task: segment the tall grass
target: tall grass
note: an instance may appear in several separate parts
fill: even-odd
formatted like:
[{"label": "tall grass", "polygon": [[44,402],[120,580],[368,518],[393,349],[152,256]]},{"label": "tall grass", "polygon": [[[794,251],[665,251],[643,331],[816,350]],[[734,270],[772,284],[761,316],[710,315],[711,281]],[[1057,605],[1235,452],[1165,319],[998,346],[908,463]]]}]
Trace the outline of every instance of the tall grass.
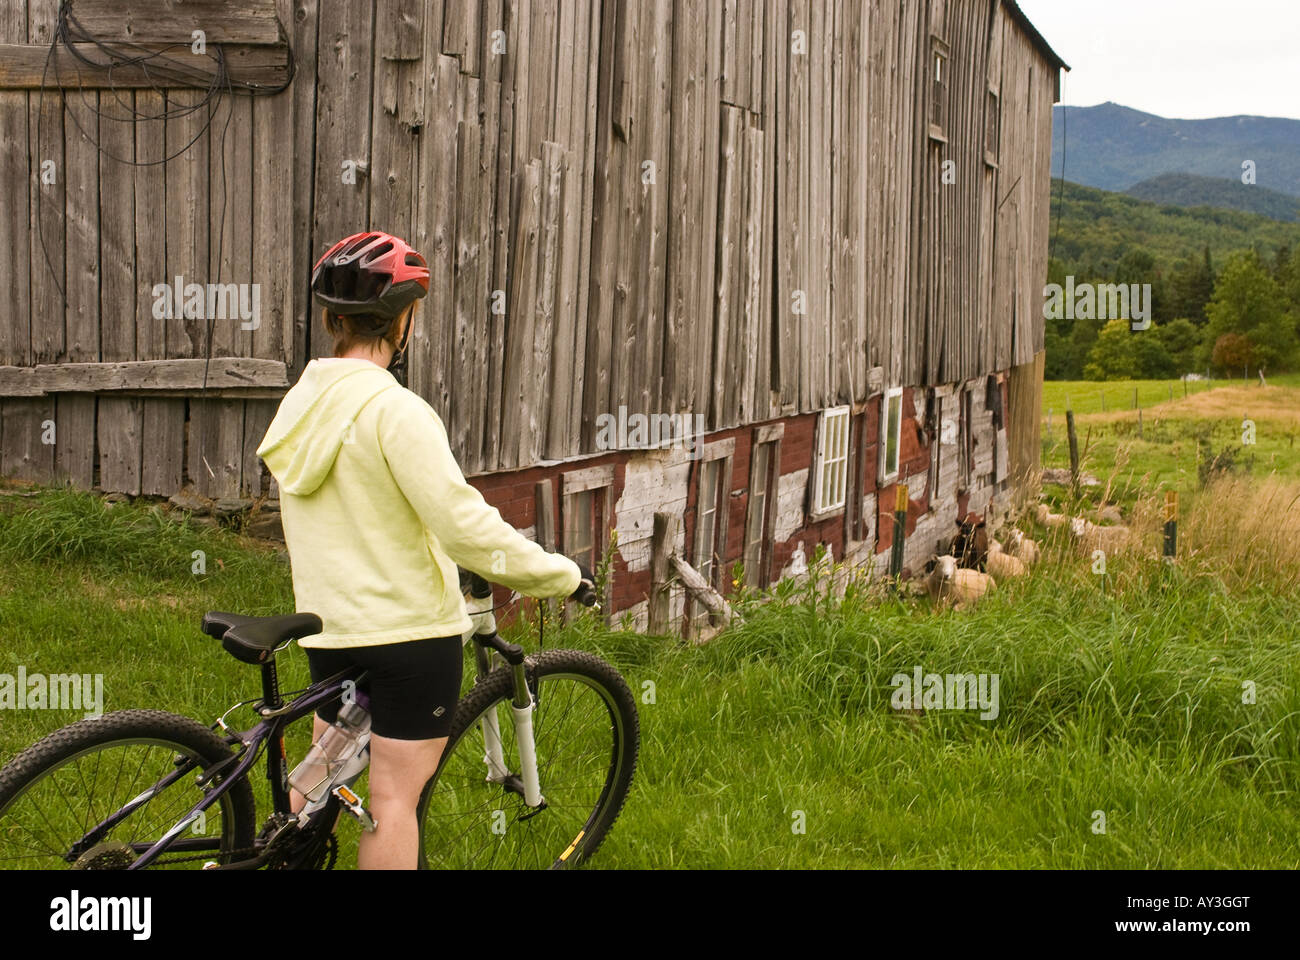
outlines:
[{"label": "tall grass", "polygon": [[[1176,566],[1158,560],[1158,498],[1152,495],[1132,518],[1139,546],[1110,558],[1104,580],[1059,531],[1045,540],[1046,558],[1027,579],[1007,582],[973,610],[936,612],[926,600],[887,596],[878,584],[850,576],[842,595],[830,585],[835,572],[814,564],[806,582],[782,581],[771,602],[736,596],[737,622],[705,646],[608,629],[587,613],[566,626],[547,619],[545,645],[591,649],[617,665],[638,697],[643,739],[637,784],[594,867],[965,867],[1300,866],[1300,817],[1294,803],[1300,736],[1300,676],[1294,633],[1295,538],[1268,528],[1292,523],[1281,487],[1261,501],[1270,512],[1242,527],[1223,512],[1241,493],[1215,484],[1183,517],[1184,556]],[[94,497],[57,493],[0,502],[0,669],[104,671],[107,709],[156,706],[209,721],[236,701],[257,693],[257,671],[231,659],[196,629],[203,609],[281,612],[293,604],[287,567],[274,553],[221,531],[199,530],[137,505],[106,508]],[[993,721],[965,711],[896,712],[890,706],[894,675],[918,666],[930,673],[994,673],[1000,676],[1000,713]],[[74,718],[50,712],[0,715],[0,761]],[[282,653],[283,685],[292,690],[307,677],[300,650]],[[536,623],[521,617],[506,628],[508,635],[536,649]],[[344,821],[342,865],[352,862],[357,827]],[[208,551],[208,575],[190,574],[190,553]],[[307,748],[306,727],[288,737],[291,758]],[[1092,833],[1092,812],[1107,811],[1109,835]],[[791,831],[795,813],[806,814],[807,833]]]}]

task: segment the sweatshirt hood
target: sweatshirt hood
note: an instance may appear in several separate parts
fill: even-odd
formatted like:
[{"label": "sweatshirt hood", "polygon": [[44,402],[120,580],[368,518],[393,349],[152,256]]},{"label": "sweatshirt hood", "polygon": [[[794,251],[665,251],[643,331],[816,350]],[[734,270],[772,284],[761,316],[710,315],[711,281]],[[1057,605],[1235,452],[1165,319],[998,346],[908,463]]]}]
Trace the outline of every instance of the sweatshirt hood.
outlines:
[{"label": "sweatshirt hood", "polygon": [[329,475],[342,445],[349,437],[353,422],[367,403],[385,390],[401,388],[390,372],[366,360],[354,359],[314,360],[308,364],[296,385],[286,394],[257,452],[275,478],[282,492],[305,497],[316,491]]}]

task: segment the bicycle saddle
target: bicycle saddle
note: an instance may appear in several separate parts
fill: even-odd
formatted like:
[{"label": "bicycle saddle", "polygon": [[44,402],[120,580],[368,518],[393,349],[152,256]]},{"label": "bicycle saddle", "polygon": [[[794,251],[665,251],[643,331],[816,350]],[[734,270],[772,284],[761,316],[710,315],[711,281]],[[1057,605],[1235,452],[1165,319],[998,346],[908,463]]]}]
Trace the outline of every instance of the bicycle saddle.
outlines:
[{"label": "bicycle saddle", "polygon": [[266,617],[254,617],[222,612],[207,612],[202,619],[202,629],[205,634],[222,641],[224,649],[242,662],[261,665],[271,659],[276,648],[288,642],[322,632],[323,628],[320,618],[314,614],[297,614]]}]

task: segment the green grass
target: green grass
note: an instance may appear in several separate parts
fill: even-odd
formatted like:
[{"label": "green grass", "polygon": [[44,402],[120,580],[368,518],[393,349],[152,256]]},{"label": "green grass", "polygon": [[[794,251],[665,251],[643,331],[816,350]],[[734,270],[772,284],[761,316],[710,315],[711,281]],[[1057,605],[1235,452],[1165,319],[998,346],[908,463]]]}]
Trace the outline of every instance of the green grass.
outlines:
[{"label": "green grass", "polygon": [[[783,586],[784,600],[761,607],[742,600],[746,621],[703,648],[606,629],[584,621],[547,636],[547,645],[589,648],[615,663],[641,698],[642,752],[633,795],[593,866],[609,868],[693,867],[1278,867],[1300,867],[1300,819],[1293,790],[1300,767],[1300,672],[1294,646],[1295,601],[1273,584],[1239,595],[1148,561],[1114,559],[1107,593],[1085,566],[1063,557],[971,612],[935,614],[923,602],[886,600],[860,588],[834,603],[808,589]],[[0,671],[104,672],[106,710],[154,706],[210,721],[235,701],[257,695],[257,670],[236,662],[196,629],[202,612],[217,607],[265,614],[292,609],[288,566],[273,552],[225,533],[185,528],[137,506],[112,507],[73,493],[0,498]],[[920,664],[927,672],[999,673],[1001,714],[994,722],[956,711],[904,716],[890,709],[890,677]],[[77,716],[14,711],[0,718],[0,762]],[[286,690],[306,682],[305,657],[296,648],[281,656]],[[354,863],[357,827],[344,821],[342,866]],[[292,758],[307,747],[306,726],[288,741]],[[207,552],[207,574],[191,573],[193,550]],[[1246,680],[1257,684],[1258,703],[1241,703]],[[1097,809],[1106,813],[1107,833],[1091,830]],[[792,830],[801,812],[807,832]]]},{"label": "green grass", "polygon": [[[1257,476],[1276,475],[1283,478],[1300,478],[1300,374],[1269,377],[1267,390],[1238,380],[1191,383],[1185,399],[1178,381],[1046,382],[1042,408],[1042,460],[1045,467],[1069,467],[1069,448],[1065,410],[1068,403],[1075,412],[1082,469],[1101,480],[1104,487],[1085,492],[1094,500],[1107,496],[1111,501],[1130,504],[1143,494],[1170,488],[1190,493],[1199,487],[1204,460],[1231,458],[1233,469]],[[1246,419],[1254,424],[1254,443],[1244,444]],[[1141,425],[1132,401],[1136,388],[1141,409]],[[1049,487],[1049,493],[1059,500],[1060,491]],[[1172,385],[1175,400],[1167,399]]]},{"label": "green grass", "polygon": [[[1077,415],[1134,410],[1134,392],[1136,388],[1138,405],[1145,409],[1215,389],[1240,386],[1244,383],[1257,384],[1258,380],[1250,381],[1221,379],[1183,382],[1176,380],[1079,381],[1046,381],[1044,385],[1042,411],[1044,418],[1050,415],[1063,426],[1065,410],[1073,410]],[[1300,387],[1300,373],[1267,377],[1269,385]]]},{"label": "green grass", "polygon": [[[1140,381],[1045,381],[1043,396],[1043,417],[1049,416],[1063,428],[1066,410],[1073,410],[1077,416],[1107,411],[1134,410],[1134,392],[1136,388],[1139,405],[1146,409],[1160,403],[1168,402],[1171,397],[1181,399],[1184,395],[1184,382],[1177,380],[1144,380]],[[1224,381],[1191,381],[1186,384],[1187,395],[1206,391],[1216,384],[1222,385]]]}]

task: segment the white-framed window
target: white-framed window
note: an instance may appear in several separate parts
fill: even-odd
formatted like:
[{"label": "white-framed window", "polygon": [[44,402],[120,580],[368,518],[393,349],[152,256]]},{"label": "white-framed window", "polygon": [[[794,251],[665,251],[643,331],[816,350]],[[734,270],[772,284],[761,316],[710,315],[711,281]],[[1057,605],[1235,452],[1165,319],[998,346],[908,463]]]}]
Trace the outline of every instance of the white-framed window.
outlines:
[{"label": "white-framed window", "polygon": [[846,405],[823,410],[819,420],[818,433],[813,470],[812,513],[814,517],[822,517],[843,509],[846,501],[846,491],[849,472],[850,406]]},{"label": "white-framed window", "polygon": [[901,432],[903,416],[903,388],[898,387],[887,390],[883,397],[881,411],[880,466],[880,484],[886,484],[894,482],[898,479],[901,450]]},{"label": "white-framed window", "polygon": [[561,530],[561,550],[568,556],[593,571],[601,564],[609,539],[611,497],[615,471],[611,464],[566,472],[562,475]]}]

